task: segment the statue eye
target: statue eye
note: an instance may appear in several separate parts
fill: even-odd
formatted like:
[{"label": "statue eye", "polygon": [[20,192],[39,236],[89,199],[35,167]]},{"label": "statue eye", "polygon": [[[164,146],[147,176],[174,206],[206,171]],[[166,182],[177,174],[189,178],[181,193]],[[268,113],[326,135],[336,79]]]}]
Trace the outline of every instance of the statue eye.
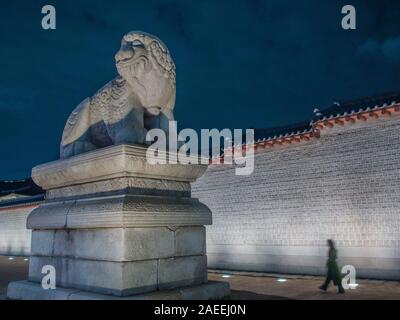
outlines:
[{"label": "statue eye", "polygon": [[134,40],[134,41],[130,43],[131,47],[136,48],[140,48],[145,49],[145,47],[143,43],[137,40]]}]

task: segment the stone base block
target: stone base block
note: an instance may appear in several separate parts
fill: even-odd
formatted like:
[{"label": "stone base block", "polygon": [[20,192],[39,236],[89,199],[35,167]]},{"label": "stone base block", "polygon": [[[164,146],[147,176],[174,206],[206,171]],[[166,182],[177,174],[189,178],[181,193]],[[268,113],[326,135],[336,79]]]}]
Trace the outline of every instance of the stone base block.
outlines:
[{"label": "stone base block", "polygon": [[201,256],[194,256],[126,262],[102,261],[75,259],[59,257],[31,256],[29,270],[29,281],[40,283],[43,277],[42,270],[43,266],[50,265],[55,267],[56,271],[56,282],[57,286],[90,291],[102,294],[121,296],[125,296],[158,290],[171,289],[183,286],[198,285],[207,282],[207,257],[203,255]]},{"label": "stone base block", "polygon": [[70,257],[78,259],[100,260],[121,262],[126,261],[136,261],[187,256],[204,255],[206,251],[206,239],[205,228],[202,226],[194,227],[163,227],[129,228],[87,229],[63,230],[32,230],[32,240],[31,255],[36,256],[41,256]]},{"label": "stone base block", "polygon": [[70,200],[64,200],[62,199],[44,203],[30,213],[27,219],[27,228],[35,230],[93,229],[108,228],[162,227],[169,226],[197,226],[210,225],[212,221],[211,211],[203,204],[196,199],[192,198],[175,196],[149,196],[126,194],[111,194],[100,196],[94,194],[82,199]]},{"label": "stone base block", "polygon": [[[46,191],[46,201],[32,211],[27,220],[27,227],[32,230],[32,246],[29,270],[29,282],[24,284],[26,291],[36,297],[44,294],[49,299],[67,298],[83,291],[93,294],[121,297],[139,295],[190,286],[200,286],[207,282],[206,236],[204,226],[213,223],[210,209],[198,200],[190,197],[190,184],[205,172],[207,165],[171,165],[153,166],[148,161],[146,146],[121,146],[105,148],[67,159],[35,167],[32,171],[32,179]],[[39,285],[44,276],[42,272],[44,266],[55,267],[56,287],[63,288],[50,293],[38,293],[33,283]],[[12,284],[10,296],[16,290]],[[178,290],[180,300],[183,294]],[[192,291],[185,291],[189,297]]]},{"label": "stone base block", "polygon": [[207,282],[207,256],[202,256],[180,257],[168,259],[162,259],[158,260],[158,287],[160,290],[171,289],[178,287],[193,285],[196,285]]},{"label": "stone base block", "polygon": [[173,290],[157,291],[149,293],[129,296],[125,297],[118,297],[110,295],[105,295],[72,289],[58,288],[54,290],[44,290],[40,284],[28,281],[11,282],[8,287],[7,296],[8,299],[19,300],[215,300],[230,297],[230,288],[228,283],[224,282],[217,282],[211,281],[201,285],[178,288]]}]

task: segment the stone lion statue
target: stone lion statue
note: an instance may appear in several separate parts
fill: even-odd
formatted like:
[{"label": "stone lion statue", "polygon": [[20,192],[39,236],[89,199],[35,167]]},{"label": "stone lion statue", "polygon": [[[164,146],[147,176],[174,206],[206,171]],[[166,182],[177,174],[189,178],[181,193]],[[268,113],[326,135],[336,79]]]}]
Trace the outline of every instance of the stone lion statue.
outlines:
[{"label": "stone lion statue", "polygon": [[156,37],[146,33],[133,31],[123,37],[120,49],[115,56],[117,70],[119,75],[107,84],[91,97],[86,99],[80,103],[70,116],[65,126],[60,147],[60,158],[66,158],[92,150],[116,144],[146,144],[145,138],[148,130],[155,128],[163,129],[168,136],[168,122],[174,120],[173,112],[176,95],[176,74],[175,65],[166,46]]}]

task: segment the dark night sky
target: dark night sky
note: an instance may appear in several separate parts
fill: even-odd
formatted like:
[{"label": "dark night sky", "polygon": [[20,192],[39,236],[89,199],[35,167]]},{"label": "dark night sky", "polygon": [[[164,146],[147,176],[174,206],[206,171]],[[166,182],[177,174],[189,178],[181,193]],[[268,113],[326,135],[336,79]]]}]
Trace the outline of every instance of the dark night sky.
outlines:
[{"label": "dark night sky", "polygon": [[[93,93],[116,75],[113,56],[118,49],[122,35],[131,30],[142,30],[156,35],[168,45],[177,66],[177,101],[175,114],[180,128],[235,128],[280,126],[312,118],[312,108],[329,106],[334,99],[346,100],[400,89],[400,1],[365,1],[221,0],[190,0],[102,1],[96,0],[66,1],[0,0],[0,142],[0,180],[28,177],[32,166],[57,159],[59,144],[64,124],[69,114],[81,100]],[[341,7],[346,4],[354,4],[357,10],[357,31],[346,31],[341,28]],[[53,4],[57,10],[57,31],[46,31],[41,28],[41,9],[44,4]]]}]

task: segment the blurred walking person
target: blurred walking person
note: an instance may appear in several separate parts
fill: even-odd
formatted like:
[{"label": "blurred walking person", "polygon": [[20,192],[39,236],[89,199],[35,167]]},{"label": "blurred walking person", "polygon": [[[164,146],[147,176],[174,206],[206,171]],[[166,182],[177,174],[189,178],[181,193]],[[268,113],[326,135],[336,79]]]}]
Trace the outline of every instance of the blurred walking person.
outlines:
[{"label": "blurred walking person", "polygon": [[318,288],[326,292],[331,281],[333,281],[334,285],[338,287],[338,293],[345,293],[345,291],[342,285],[342,276],[338,265],[336,260],[337,258],[337,251],[333,240],[329,239],[327,242],[329,249],[327,265],[328,271],[326,279],[323,285]]}]

